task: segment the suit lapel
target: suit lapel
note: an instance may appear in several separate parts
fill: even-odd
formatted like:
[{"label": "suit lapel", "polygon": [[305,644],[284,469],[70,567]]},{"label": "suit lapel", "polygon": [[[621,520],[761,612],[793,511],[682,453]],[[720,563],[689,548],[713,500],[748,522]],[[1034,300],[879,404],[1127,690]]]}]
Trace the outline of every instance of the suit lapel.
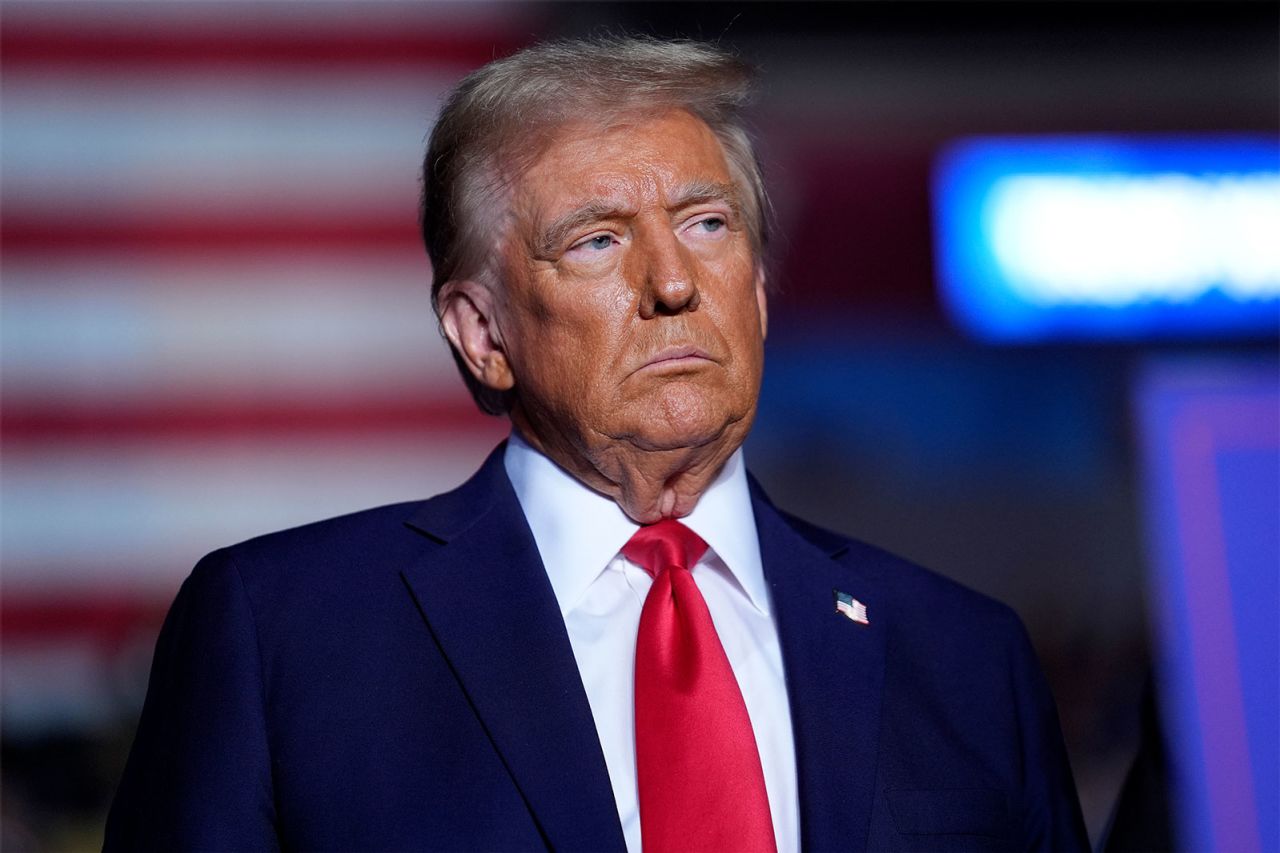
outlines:
[{"label": "suit lapel", "polygon": [[437,542],[427,557],[402,573],[431,630],[551,848],[558,849],[624,850],[625,844],[594,722],[559,609],[532,537],[502,464],[503,445],[493,452],[477,475],[457,490],[429,501],[408,525]]},{"label": "suit lapel", "polygon": [[[799,534],[771,504],[753,480],[753,496],[763,564],[775,608],[795,738],[802,850],[861,849],[867,844],[875,784],[885,657],[885,610],[863,572],[833,559],[846,549],[840,539],[817,543]],[[870,625],[860,625],[836,612],[833,591],[847,592],[867,604]]]}]

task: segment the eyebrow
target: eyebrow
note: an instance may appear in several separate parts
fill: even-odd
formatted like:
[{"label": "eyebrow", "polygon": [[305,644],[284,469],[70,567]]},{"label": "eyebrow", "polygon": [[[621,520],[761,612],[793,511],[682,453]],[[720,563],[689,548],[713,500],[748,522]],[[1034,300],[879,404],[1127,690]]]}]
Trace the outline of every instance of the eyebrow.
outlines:
[{"label": "eyebrow", "polygon": [[[636,214],[635,208],[624,206],[608,199],[589,202],[562,215],[540,230],[532,244],[537,258],[550,258],[555,256],[566,239],[574,232],[587,225],[608,220],[630,218]],[[666,208],[673,212],[698,204],[718,201],[727,203],[735,220],[740,214],[737,188],[729,182],[704,181],[692,181],[678,188]]]},{"label": "eyebrow", "polygon": [[735,218],[741,213],[737,187],[731,183],[711,181],[694,181],[684,185],[675,193],[671,202],[668,206],[668,210],[677,211],[698,204],[719,201],[727,204]]},{"label": "eyebrow", "polygon": [[576,230],[593,223],[613,219],[626,218],[634,214],[634,209],[628,209],[612,201],[601,200],[590,202],[572,210],[557,218],[539,232],[534,241],[535,256],[539,258],[549,258],[554,257],[565,240]]}]

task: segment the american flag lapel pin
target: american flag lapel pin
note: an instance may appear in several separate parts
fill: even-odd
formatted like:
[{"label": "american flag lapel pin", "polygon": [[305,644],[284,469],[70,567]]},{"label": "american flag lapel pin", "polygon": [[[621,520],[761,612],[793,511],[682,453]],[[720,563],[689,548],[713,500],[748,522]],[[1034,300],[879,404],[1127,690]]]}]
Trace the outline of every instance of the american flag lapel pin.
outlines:
[{"label": "american flag lapel pin", "polygon": [[870,625],[866,605],[846,593],[834,589],[835,603],[836,612],[842,614],[852,621],[862,625]]}]

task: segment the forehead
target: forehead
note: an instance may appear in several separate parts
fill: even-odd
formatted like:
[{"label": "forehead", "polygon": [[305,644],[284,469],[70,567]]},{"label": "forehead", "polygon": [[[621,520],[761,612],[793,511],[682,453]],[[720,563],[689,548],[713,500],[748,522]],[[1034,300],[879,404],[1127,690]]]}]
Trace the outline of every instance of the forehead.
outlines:
[{"label": "forehead", "polygon": [[579,122],[562,128],[517,183],[517,213],[523,219],[542,220],[594,202],[609,200],[623,207],[643,207],[650,204],[663,204],[671,194],[692,183],[731,183],[731,177],[720,142],[704,121],[681,109],[652,115],[636,115],[605,125]]}]

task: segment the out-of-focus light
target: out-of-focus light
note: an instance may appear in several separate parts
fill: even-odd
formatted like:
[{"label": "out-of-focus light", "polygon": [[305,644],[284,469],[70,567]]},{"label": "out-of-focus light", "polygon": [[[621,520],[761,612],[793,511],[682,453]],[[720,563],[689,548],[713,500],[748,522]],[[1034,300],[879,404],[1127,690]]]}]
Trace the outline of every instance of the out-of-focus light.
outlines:
[{"label": "out-of-focus light", "polygon": [[1216,287],[1241,302],[1280,296],[1280,176],[1261,173],[1251,175],[1194,177],[1172,174],[1137,177],[1122,175],[1093,177],[1041,175],[1012,176],[1001,180],[992,188],[986,209],[996,261],[1009,277],[1010,285],[1030,301],[1045,305],[1064,303],[1121,306],[1149,299],[1182,303],[1196,300]]},{"label": "out-of-focus light", "polygon": [[963,140],[942,152],[935,176],[936,241],[941,290],[950,314],[965,330],[988,340],[1019,340],[1275,334],[1280,326],[1280,146],[1265,138],[1170,139],[1061,137]]}]

